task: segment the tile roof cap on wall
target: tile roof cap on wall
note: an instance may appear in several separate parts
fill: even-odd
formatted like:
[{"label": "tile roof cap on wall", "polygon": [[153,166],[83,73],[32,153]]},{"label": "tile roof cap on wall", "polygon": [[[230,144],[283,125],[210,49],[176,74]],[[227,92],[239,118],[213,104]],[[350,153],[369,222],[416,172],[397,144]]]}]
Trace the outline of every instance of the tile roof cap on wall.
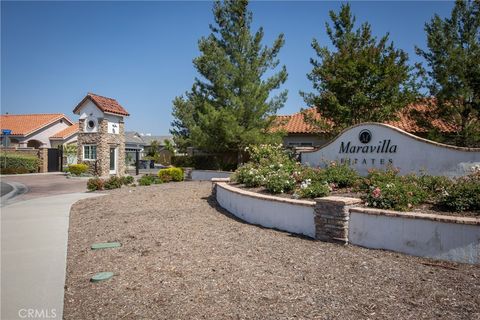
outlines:
[{"label": "tile roof cap on wall", "polygon": [[87,100],[91,100],[102,112],[115,114],[118,115],[129,116],[130,114],[114,99],[102,96],[92,93],[88,93],[82,101],[77,105],[73,111],[76,114],[78,114],[83,104]]},{"label": "tile roof cap on wall", "polygon": [[55,114],[29,114],[11,115],[9,114],[0,116],[0,125],[1,129],[8,129],[12,130],[12,136],[27,136],[53,123],[62,119],[73,125],[73,122],[64,114],[57,113]]},{"label": "tile roof cap on wall", "polygon": [[[305,122],[302,111],[291,115],[280,115],[276,117],[278,126],[273,128],[272,131],[284,131],[290,134],[300,134],[323,133],[327,132],[323,130],[319,130],[313,126]],[[396,127],[410,133],[425,133],[429,130],[420,126],[417,123],[409,114],[412,109],[421,112],[427,112],[431,107],[425,104],[417,103],[408,106],[403,110],[397,114],[398,120],[385,122],[385,123]],[[432,121],[432,126],[444,133],[452,133],[456,131],[455,127],[446,123],[439,119],[436,119]],[[317,120],[321,119],[321,115],[314,106],[305,110],[308,112],[313,113],[313,117]]]},{"label": "tile roof cap on wall", "polygon": [[66,128],[65,129],[58,132],[51,136],[50,139],[55,140],[62,140],[66,139],[79,132],[79,125],[80,124],[76,123]]}]

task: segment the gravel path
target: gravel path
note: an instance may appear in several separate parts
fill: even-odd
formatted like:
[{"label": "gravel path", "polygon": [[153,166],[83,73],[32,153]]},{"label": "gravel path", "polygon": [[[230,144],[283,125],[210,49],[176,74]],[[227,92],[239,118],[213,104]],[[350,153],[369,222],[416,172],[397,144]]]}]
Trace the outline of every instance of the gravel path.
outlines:
[{"label": "gravel path", "polygon": [[[64,315],[65,319],[330,319],[480,319],[480,266],[475,266],[441,262],[377,250],[370,250],[353,246],[343,246],[315,241],[286,233],[247,224],[237,220],[218,208],[210,198],[211,184],[207,182],[184,182],[145,187],[132,187],[111,191],[108,196],[80,201],[73,206],[70,217],[69,243]],[[120,241],[124,246],[116,249],[90,251],[90,244],[104,241]],[[113,271],[116,275],[108,281],[90,284],[89,279],[95,272]]]}]

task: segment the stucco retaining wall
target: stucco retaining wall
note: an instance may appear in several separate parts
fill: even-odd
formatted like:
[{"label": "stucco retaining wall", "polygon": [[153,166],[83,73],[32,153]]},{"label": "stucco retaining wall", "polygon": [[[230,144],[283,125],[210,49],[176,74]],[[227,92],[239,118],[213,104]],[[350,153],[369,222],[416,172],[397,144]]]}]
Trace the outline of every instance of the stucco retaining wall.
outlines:
[{"label": "stucco retaining wall", "polygon": [[212,178],[228,178],[234,173],[232,172],[225,171],[205,170],[195,170],[195,169],[191,171],[191,180],[198,181],[211,181]]},{"label": "stucco retaining wall", "polygon": [[452,217],[429,214],[403,213],[393,211],[362,208],[351,208],[348,235],[349,243],[369,248],[385,249],[417,256],[427,257],[444,260],[475,264],[480,264],[480,219],[460,217]]},{"label": "stucco retaining wall", "polygon": [[313,201],[297,200],[278,197],[251,192],[228,184],[228,178],[213,178],[213,194],[220,206],[239,218],[250,223],[303,235],[323,241],[347,243],[375,249],[384,249],[419,256],[443,260],[475,264],[480,264],[480,219],[468,217],[459,217],[420,213],[408,213],[359,207],[360,199],[341,197],[332,197],[318,198]]},{"label": "stucco retaining wall", "polygon": [[315,202],[310,201],[287,199],[255,193],[233,187],[224,182],[216,182],[214,188],[217,202],[225,209],[237,217],[247,222],[267,227],[304,235],[315,239],[315,231],[314,212]]}]

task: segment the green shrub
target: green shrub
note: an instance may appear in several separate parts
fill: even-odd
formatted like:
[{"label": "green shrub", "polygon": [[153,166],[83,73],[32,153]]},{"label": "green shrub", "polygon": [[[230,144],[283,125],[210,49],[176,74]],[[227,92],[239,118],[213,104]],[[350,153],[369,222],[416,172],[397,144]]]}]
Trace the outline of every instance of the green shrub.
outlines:
[{"label": "green shrub", "polygon": [[68,171],[72,174],[78,176],[87,172],[89,167],[88,166],[87,164],[72,164],[68,166]]},{"label": "green shrub", "polygon": [[322,177],[323,174],[323,179],[320,179],[334,184],[340,188],[352,187],[359,178],[359,176],[355,170],[351,168],[348,164],[340,164],[333,162],[326,167],[324,171],[319,173]]},{"label": "green shrub", "polygon": [[105,184],[104,180],[97,177],[96,177],[88,180],[87,185],[87,189],[91,191],[102,190],[104,189],[104,184]]},{"label": "green shrub", "polygon": [[384,170],[374,169],[370,169],[366,178],[363,179],[360,187],[363,191],[368,192],[372,186],[376,186],[380,184],[383,184],[395,182],[397,180],[399,171],[398,169],[392,167],[388,167],[388,168]]},{"label": "green shrub", "polygon": [[324,172],[324,170],[319,168],[315,168],[304,166],[300,166],[296,169],[295,169],[292,175],[294,179],[295,179],[297,183],[301,183],[308,180],[312,182],[326,182]]},{"label": "green shrub", "polygon": [[124,185],[128,185],[133,183],[134,181],[134,177],[132,176],[123,176],[122,178],[122,182]]},{"label": "green shrub", "polygon": [[427,194],[427,200],[431,202],[438,202],[444,193],[445,195],[446,190],[450,188],[453,183],[453,181],[447,177],[441,176],[422,175],[418,176],[414,175],[409,175],[404,177],[407,181],[416,182]]},{"label": "green shrub", "polygon": [[289,171],[293,172],[293,169],[295,169],[296,165],[292,152],[283,148],[282,145],[261,144],[263,145],[253,145],[246,148],[246,152],[247,151],[250,158],[250,162],[254,164],[258,165],[262,167],[269,167],[274,170],[277,169],[281,169],[285,171]]},{"label": "green shrub", "polygon": [[110,178],[106,180],[104,184],[104,188],[108,190],[119,188],[123,185],[123,179],[119,177],[115,176],[111,176]]},{"label": "green shrub", "polygon": [[163,181],[158,176],[146,174],[147,175],[142,176],[138,181],[138,184],[142,186],[148,186],[152,184],[161,184]]},{"label": "green shrub", "polygon": [[295,180],[289,172],[284,171],[280,170],[269,175],[266,178],[265,188],[270,192],[275,194],[276,193],[281,193],[288,192],[294,189],[295,185]]},{"label": "green shrub", "polygon": [[0,161],[1,173],[5,174],[26,173],[34,173],[38,171],[39,159],[35,156],[26,155],[11,153],[5,153],[0,154]]},{"label": "green shrub", "polygon": [[311,181],[310,179],[306,179],[308,180],[303,181],[300,187],[297,191],[297,194],[302,198],[311,198],[324,197],[329,195],[331,190],[330,186],[325,182]]},{"label": "green shrub", "polygon": [[183,181],[184,177],[183,169],[179,168],[171,167],[173,168],[160,169],[158,173],[158,177],[164,182],[177,181]]},{"label": "green shrub", "polygon": [[390,182],[380,182],[374,185],[372,185],[367,193],[363,198],[366,202],[367,206],[382,209],[391,209],[401,211],[405,211],[410,209],[414,206],[424,202],[428,195],[418,184],[409,182],[405,179],[397,179]]},{"label": "green shrub", "polygon": [[438,203],[441,206],[451,211],[477,211],[477,215],[480,215],[480,179],[474,175],[471,175],[466,177],[458,178],[455,182],[448,186],[442,195]]}]

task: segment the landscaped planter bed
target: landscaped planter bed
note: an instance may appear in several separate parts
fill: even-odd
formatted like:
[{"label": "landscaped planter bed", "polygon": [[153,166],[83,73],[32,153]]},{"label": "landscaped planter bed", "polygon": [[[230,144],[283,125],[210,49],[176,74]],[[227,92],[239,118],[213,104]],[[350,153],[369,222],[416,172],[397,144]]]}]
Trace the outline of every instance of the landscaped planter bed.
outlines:
[{"label": "landscaped planter bed", "polygon": [[[211,198],[211,182],[182,182],[143,187],[125,187],[109,191],[107,196],[78,202],[71,208],[64,318],[69,319],[202,319],[259,319],[297,318],[302,319],[357,319],[361,318],[396,319],[470,319],[478,317],[480,274],[480,266],[435,261],[378,250],[370,250],[354,246],[341,246],[294,236],[290,234],[243,223],[215,205]],[[120,248],[97,251],[89,250],[92,243],[118,241],[123,244]],[[98,283],[90,283],[89,278],[99,271],[111,271],[115,274],[112,279]]]}]

